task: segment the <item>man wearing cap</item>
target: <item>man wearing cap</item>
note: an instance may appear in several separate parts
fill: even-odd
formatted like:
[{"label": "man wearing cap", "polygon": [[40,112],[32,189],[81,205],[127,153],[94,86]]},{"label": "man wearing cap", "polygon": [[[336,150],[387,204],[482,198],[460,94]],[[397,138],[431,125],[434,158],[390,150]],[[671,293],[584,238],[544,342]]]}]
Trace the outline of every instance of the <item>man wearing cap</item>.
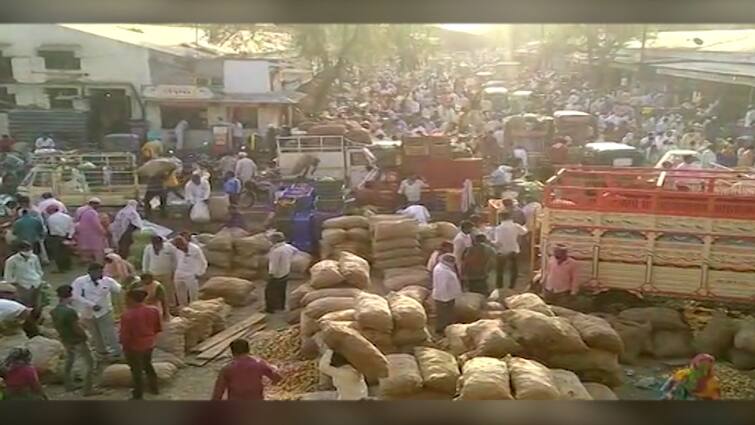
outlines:
[{"label": "man wearing cap", "polygon": [[107,230],[103,225],[99,215],[99,210],[101,203],[99,198],[94,197],[89,200],[87,205],[81,207],[77,210],[76,238],[79,252],[83,259],[98,262],[104,261],[104,251],[108,247]]},{"label": "man wearing cap", "polygon": [[577,264],[575,260],[568,256],[568,251],[565,245],[558,244],[554,247],[553,254],[548,261],[545,274],[542,279],[543,283],[543,292],[544,298],[548,304],[557,304],[563,301],[570,296],[576,295],[579,290],[579,284],[577,280]]},{"label": "man wearing cap", "polygon": [[283,233],[277,232],[272,234],[270,238],[273,245],[268,254],[268,265],[269,279],[265,289],[265,301],[266,305],[265,312],[270,313],[285,309],[285,305],[287,284],[291,268],[291,263],[294,256],[299,250],[295,247],[285,242],[285,237]]},{"label": "man wearing cap", "polygon": [[87,274],[76,278],[71,285],[73,289],[73,306],[78,312],[83,324],[87,327],[95,348],[100,356],[104,357],[111,356],[115,358],[120,357],[122,353],[116,333],[114,318],[112,313],[113,309],[112,296],[120,294],[122,289],[119,283],[112,278],[103,276],[103,268],[101,264],[93,263],[88,268]]}]

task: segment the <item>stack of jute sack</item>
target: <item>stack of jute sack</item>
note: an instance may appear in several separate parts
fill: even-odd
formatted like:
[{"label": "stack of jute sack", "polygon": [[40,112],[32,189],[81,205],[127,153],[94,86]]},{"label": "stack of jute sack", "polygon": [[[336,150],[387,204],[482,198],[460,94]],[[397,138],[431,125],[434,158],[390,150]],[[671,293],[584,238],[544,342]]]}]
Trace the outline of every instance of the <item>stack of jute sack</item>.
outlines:
[{"label": "stack of jute sack", "polygon": [[697,352],[710,354],[721,360],[729,360],[737,368],[743,370],[755,369],[755,319],[748,317],[741,319],[736,319],[729,317],[724,312],[715,312],[705,327],[695,336],[694,345]]},{"label": "stack of jute sack", "polygon": [[348,215],[332,218],[324,221],[322,227],[320,246],[321,256],[323,259],[332,258],[336,258],[339,253],[343,251],[350,252],[366,259],[370,259],[371,253],[369,223],[367,217],[356,215]]},{"label": "stack of jute sack", "polygon": [[288,299],[288,310],[294,310],[301,309],[300,322],[302,345],[302,355],[306,358],[315,358],[319,351],[314,337],[320,330],[320,319],[327,315],[326,321],[352,321],[355,313],[356,297],[360,295],[370,287],[370,267],[368,262],[362,258],[348,252],[341,252],[337,260],[323,260],[313,265],[310,269],[310,280],[293,291]]},{"label": "stack of jute sack", "polygon": [[38,335],[30,339],[25,334],[20,327],[14,327],[14,329],[5,328],[0,335],[0,359],[5,359],[14,348],[26,348],[32,353],[32,364],[36,370],[41,380],[45,382],[58,382],[62,377],[65,358],[65,349],[63,345],[59,340]]},{"label": "stack of jute sack", "polygon": [[[405,347],[410,348],[424,343],[430,339],[430,336],[427,329],[427,315],[422,303],[418,298],[421,298],[421,294],[410,294],[406,292],[390,292],[386,297],[390,310],[393,321],[392,336],[392,341],[394,346],[400,349]],[[413,295],[420,295],[415,298]]]},{"label": "stack of jute sack", "polygon": [[624,349],[621,339],[608,322],[598,317],[574,312],[568,316],[559,316],[535,294],[521,294],[508,297],[504,300],[505,310],[500,311],[500,319],[483,319],[467,324],[455,324],[446,328],[445,332],[450,350],[464,361],[477,357],[502,357],[508,355],[520,356],[540,361],[549,367],[571,370],[584,380],[612,386],[620,385],[623,374],[618,362],[618,357]]},{"label": "stack of jute sack", "polygon": [[436,222],[432,223],[419,225],[419,231],[420,243],[423,254],[427,259],[435,250],[438,250],[443,241],[452,241],[458,233],[459,231],[458,227],[452,223],[446,222]]},{"label": "stack of jute sack", "polygon": [[[184,329],[184,345],[186,352],[212,335],[221,331],[226,328],[226,319],[230,313],[231,307],[221,298],[195,301],[180,309],[179,316],[184,321],[183,325],[176,325],[175,329],[171,327],[165,330],[163,333],[169,329],[177,332],[182,328]],[[171,352],[177,350],[173,347]]]},{"label": "stack of jute sack", "polygon": [[411,267],[424,265],[426,260],[422,253],[419,240],[419,225],[416,220],[397,215],[374,215],[369,217],[372,246],[372,257],[374,267],[382,271],[390,269]]},{"label": "stack of jute sack", "polygon": [[255,286],[251,281],[239,278],[224,276],[216,276],[210,278],[201,285],[200,290],[200,299],[210,300],[217,298],[221,298],[229,305],[235,307],[241,307],[250,304],[256,300],[254,293]]},{"label": "stack of jute sack", "polygon": [[229,270],[233,268],[234,246],[234,240],[250,236],[246,231],[236,228],[224,228],[216,234],[203,233],[197,236],[198,241],[210,266],[225,270]]}]

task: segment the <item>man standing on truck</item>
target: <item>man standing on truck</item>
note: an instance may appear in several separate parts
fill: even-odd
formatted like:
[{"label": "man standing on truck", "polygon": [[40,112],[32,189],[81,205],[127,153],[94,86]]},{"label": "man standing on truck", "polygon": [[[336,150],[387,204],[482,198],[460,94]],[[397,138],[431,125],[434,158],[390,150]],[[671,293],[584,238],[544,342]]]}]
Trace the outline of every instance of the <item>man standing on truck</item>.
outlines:
[{"label": "man standing on truck", "polygon": [[414,174],[401,181],[397,194],[405,196],[406,204],[414,204],[420,202],[422,189],[430,187],[426,182],[424,182],[418,175]]}]

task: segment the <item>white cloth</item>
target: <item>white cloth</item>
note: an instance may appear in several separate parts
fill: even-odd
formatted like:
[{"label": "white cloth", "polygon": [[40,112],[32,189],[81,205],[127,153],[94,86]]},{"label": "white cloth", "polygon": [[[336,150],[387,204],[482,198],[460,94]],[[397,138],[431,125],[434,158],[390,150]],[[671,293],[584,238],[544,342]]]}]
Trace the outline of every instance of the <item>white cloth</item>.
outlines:
[{"label": "white cloth", "polygon": [[184,146],[185,133],[189,126],[188,121],[182,120],[175,126],[176,148],[178,150],[182,150]]},{"label": "white cloth", "polygon": [[470,179],[465,179],[462,186],[461,203],[460,208],[463,213],[467,212],[473,208],[475,204],[473,185]]},{"label": "white cloth", "polygon": [[338,367],[331,366],[333,351],[329,349],[322,356],[319,363],[319,368],[320,372],[331,377],[338,394],[338,400],[360,400],[368,398],[368,388],[363,374],[359,373],[352,365],[345,365]]},{"label": "white cloth", "polygon": [[47,218],[47,227],[50,235],[68,238],[72,238],[74,234],[75,228],[73,218],[64,212],[58,211]]},{"label": "white cloth", "polygon": [[35,142],[35,148],[38,149],[55,149],[55,144],[53,139],[49,137],[48,137],[40,136],[42,137],[37,138]]},{"label": "white cloth", "polygon": [[28,308],[22,304],[12,300],[4,299],[0,299],[0,322],[9,321],[16,319]]},{"label": "white cloth", "polygon": [[418,202],[420,201],[422,189],[429,187],[424,181],[418,179],[411,183],[408,179],[404,179],[400,184],[399,188],[397,193],[405,196],[408,202]]},{"label": "white cloth", "polygon": [[[112,309],[112,303],[111,294],[114,295],[120,294],[122,289],[119,283],[115,279],[103,276],[96,286],[89,275],[85,275],[75,279],[71,285],[73,289],[73,305],[82,319],[99,318],[109,313]],[[94,306],[100,306],[99,311],[94,311]]]},{"label": "white cloth", "polygon": [[507,220],[500,223],[495,229],[493,242],[499,254],[520,253],[519,240],[518,242],[519,237],[527,233],[527,229],[523,226],[510,220]]},{"label": "white cloth", "polygon": [[145,246],[142,258],[142,270],[153,275],[170,275],[175,271],[176,254],[176,250],[175,246],[168,242],[164,242],[162,248],[159,253],[156,253],[154,247],[151,243]]},{"label": "white cloth", "polygon": [[112,235],[114,245],[117,246],[121,238],[132,224],[137,229],[143,228],[144,224],[137,210],[138,202],[130,199],[125,207],[118,211],[113,222],[110,226],[110,230]]},{"label": "white cloth", "polygon": [[461,273],[461,269],[462,261],[463,254],[467,248],[471,247],[472,243],[472,239],[471,235],[464,233],[460,231],[453,240],[453,255],[454,255],[458,271]]},{"label": "white cloth", "polygon": [[528,169],[528,155],[526,150],[522,148],[514,148],[513,151],[513,156],[521,160],[522,167],[526,170]]},{"label": "white cloth", "polygon": [[437,301],[446,302],[453,300],[459,296],[462,292],[461,284],[455,271],[447,265],[441,262],[439,262],[433,270],[432,275],[433,279],[432,298]]},{"label": "white cloth", "polygon": [[195,184],[191,179],[185,186],[184,194],[186,202],[192,205],[198,202],[204,201],[208,200],[211,194],[211,188],[209,183],[206,179],[202,178],[199,184]]},{"label": "white cloth", "polygon": [[255,162],[249,157],[239,159],[236,163],[235,170],[235,174],[238,179],[243,183],[250,181],[256,176],[257,172],[257,166]]},{"label": "white cloth", "polygon": [[406,208],[398,210],[397,213],[414,219],[422,224],[427,224],[431,218],[429,212],[427,208],[421,205],[411,205]]},{"label": "white cloth", "polygon": [[47,216],[46,212],[47,208],[53,205],[58,206],[59,211],[68,212],[66,206],[60,201],[54,198],[47,198],[49,199],[44,199],[40,201],[37,205],[37,209],[43,216]]},{"label": "white cloth", "polygon": [[294,246],[284,242],[281,242],[274,245],[268,253],[268,271],[270,276],[274,278],[282,278],[290,274],[292,260],[294,256],[299,250]]}]

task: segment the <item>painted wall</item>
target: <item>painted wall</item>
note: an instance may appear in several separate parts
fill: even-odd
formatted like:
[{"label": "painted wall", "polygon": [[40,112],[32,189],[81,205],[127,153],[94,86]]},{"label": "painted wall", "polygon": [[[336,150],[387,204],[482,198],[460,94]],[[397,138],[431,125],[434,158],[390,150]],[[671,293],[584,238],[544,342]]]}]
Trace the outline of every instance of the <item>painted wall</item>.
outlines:
[{"label": "painted wall", "polygon": [[225,60],[223,66],[224,91],[227,93],[266,93],[271,91],[270,70],[270,63],[266,61],[232,60]]}]

